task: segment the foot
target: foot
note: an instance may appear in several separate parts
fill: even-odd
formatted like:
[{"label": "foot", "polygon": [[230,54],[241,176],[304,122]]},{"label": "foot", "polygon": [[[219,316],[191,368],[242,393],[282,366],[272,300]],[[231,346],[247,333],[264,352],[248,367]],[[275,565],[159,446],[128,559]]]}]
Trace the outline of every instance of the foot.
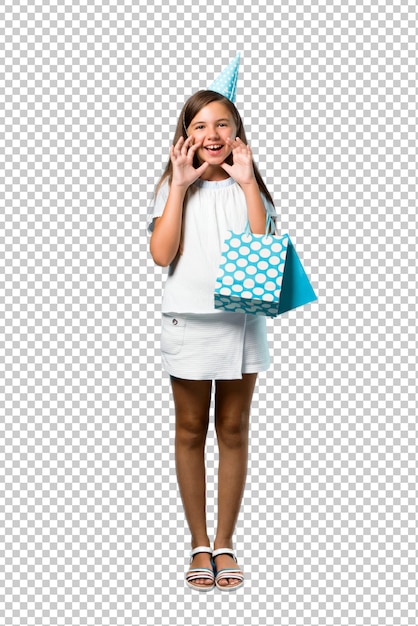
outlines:
[{"label": "foot", "polygon": [[[211,555],[208,553],[199,553],[194,556],[192,561],[190,564],[189,569],[198,568],[207,568],[213,570],[211,560]],[[198,578],[193,580],[193,584],[198,586],[202,585],[203,586],[212,586],[213,582],[208,579],[204,578]]]},{"label": "foot", "polygon": [[[226,568],[231,569],[240,569],[240,568],[236,561],[230,555],[226,554],[222,554],[214,557],[214,561],[216,566],[216,570],[219,571]],[[223,587],[233,587],[240,584],[242,581],[242,579],[234,578],[232,573],[231,577],[225,578],[219,580],[219,585]]]}]

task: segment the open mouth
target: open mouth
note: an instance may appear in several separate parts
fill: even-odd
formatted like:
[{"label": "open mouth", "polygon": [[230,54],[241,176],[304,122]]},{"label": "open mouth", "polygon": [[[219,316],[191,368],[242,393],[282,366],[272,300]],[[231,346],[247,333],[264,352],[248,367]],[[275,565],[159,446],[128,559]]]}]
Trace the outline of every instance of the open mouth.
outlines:
[{"label": "open mouth", "polygon": [[223,147],[223,145],[221,145],[217,144],[217,145],[206,146],[205,149],[211,153],[216,153],[220,151]]}]

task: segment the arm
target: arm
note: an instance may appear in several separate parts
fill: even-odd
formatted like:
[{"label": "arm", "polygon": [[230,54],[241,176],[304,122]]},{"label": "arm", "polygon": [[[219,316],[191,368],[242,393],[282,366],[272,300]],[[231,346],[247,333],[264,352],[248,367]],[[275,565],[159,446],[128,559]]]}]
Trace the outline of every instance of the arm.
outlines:
[{"label": "arm", "polygon": [[174,259],[177,254],[179,247],[181,233],[183,206],[184,199],[187,189],[171,185],[169,195],[164,210],[163,214],[160,218],[156,218],[154,228],[150,242],[150,251],[154,261],[156,264],[164,267],[169,265]]},{"label": "arm", "polygon": [[200,146],[200,142],[194,143],[193,135],[187,139],[180,137],[176,145],[170,147],[170,157],[173,167],[173,175],[168,198],[162,216],[156,219],[150,242],[150,251],[156,265],[167,266],[171,264],[178,252],[180,242],[184,200],[188,187],[201,176],[208,166],[208,162],[196,169],[193,166],[193,159],[196,149]]},{"label": "arm", "polygon": [[257,182],[254,178],[254,182],[247,185],[241,185],[242,190],[243,189],[246,200],[249,221],[251,232],[255,234],[264,234],[266,230],[266,211]]},{"label": "arm", "polygon": [[233,158],[233,165],[231,166],[225,163],[222,164],[222,168],[234,178],[243,190],[246,200],[248,216],[251,231],[256,234],[264,234],[266,229],[266,211],[256,179],[254,173],[252,162],[252,154],[250,146],[237,138],[235,141],[227,140],[228,145],[232,148]]}]

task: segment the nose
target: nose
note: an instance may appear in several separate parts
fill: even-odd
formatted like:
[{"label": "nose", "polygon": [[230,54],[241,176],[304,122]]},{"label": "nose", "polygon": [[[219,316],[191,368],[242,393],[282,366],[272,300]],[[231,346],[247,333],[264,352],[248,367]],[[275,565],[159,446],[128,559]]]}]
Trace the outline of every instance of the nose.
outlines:
[{"label": "nose", "polygon": [[215,137],[219,137],[219,134],[217,126],[213,126],[208,128],[208,134],[209,138]]}]

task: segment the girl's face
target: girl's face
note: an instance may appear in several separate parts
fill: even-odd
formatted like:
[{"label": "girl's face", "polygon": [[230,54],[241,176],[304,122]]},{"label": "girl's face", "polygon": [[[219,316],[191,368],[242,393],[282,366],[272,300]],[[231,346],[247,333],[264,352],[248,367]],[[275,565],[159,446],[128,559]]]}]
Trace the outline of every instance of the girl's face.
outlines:
[{"label": "girl's face", "polygon": [[196,153],[200,163],[207,161],[211,165],[216,166],[222,164],[227,158],[231,154],[232,150],[226,143],[227,138],[235,139],[237,130],[233,117],[226,106],[220,102],[215,101],[202,108],[192,120],[187,130],[188,135],[194,137],[196,143],[200,141],[202,145],[198,148]]}]

